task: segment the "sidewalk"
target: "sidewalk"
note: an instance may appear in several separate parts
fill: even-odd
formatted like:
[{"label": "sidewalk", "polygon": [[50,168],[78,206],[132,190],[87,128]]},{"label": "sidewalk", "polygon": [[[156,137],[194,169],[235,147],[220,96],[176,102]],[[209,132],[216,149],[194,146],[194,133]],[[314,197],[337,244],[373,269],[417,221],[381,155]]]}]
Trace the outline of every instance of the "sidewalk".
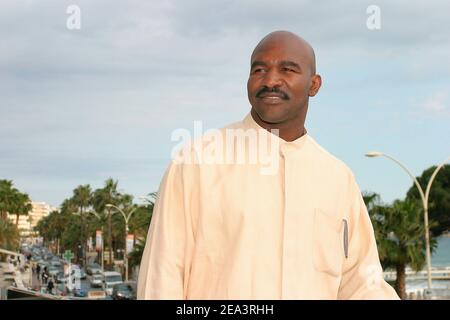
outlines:
[{"label": "sidewalk", "polygon": [[0,262],[0,300],[6,299],[6,292],[8,287],[14,287],[18,289],[22,289],[28,291],[32,291],[38,294],[46,294],[40,291],[47,287],[38,280],[37,275],[32,273],[31,267],[26,270],[16,267],[12,264],[5,262]]},{"label": "sidewalk", "polygon": [[[0,288],[6,288],[10,286],[14,285],[19,288],[28,288],[34,286],[39,286],[39,283],[36,277],[36,275],[32,275],[31,267],[25,270],[25,268],[21,270],[19,267],[15,267],[12,263],[2,262],[0,264]],[[33,280],[29,278],[33,276]]]},{"label": "sidewalk", "polygon": [[6,299],[6,288],[14,284],[14,270],[11,270],[10,263],[0,262],[0,300],[5,299]]},{"label": "sidewalk", "polygon": [[13,266],[11,264],[4,262],[0,262],[0,288],[3,288],[8,286],[12,284],[14,276],[14,269],[10,268]]}]

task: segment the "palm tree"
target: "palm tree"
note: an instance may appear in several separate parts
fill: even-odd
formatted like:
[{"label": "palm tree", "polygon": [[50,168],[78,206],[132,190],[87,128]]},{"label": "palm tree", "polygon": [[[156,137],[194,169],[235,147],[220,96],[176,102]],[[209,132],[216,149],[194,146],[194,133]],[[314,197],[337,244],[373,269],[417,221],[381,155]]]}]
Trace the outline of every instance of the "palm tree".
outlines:
[{"label": "palm tree", "polygon": [[[383,268],[395,268],[397,274],[394,287],[397,293],[402,299],[406,299],[406,266],[410,266],[414,271],[420,271],[423,267],[425,263],[425,253],[424,228],[420,203],[414,200],[397,200],[391,205],[383,205],[380,200],[379,196],[375,194],[366,194],[364,198],[369,211],[374,228],[378,246],[379,255]],[[436,246],[436,240],[431,238],[431,248],[433,251]]]},{"label": "palm tree", "polygon": [[[13,248],[17,247],[15,243],[20,241],[20,234],[18,230],[18,224],[20,215],[27,215],[30,210],[32,209],[31,202],[27,194],[21,192],[13,186],[13,182],[10,180],[0,180],[0,219],[2,222],[2,226],[1,235],[3,244]],[[16,223],[13,229],[11,227],[8,218],[8,214],[16,214]],[[8,237],[12,237],[9,240]]]},{"label": "palm tree", "polygon": [[39,220],[37,224],[34,228],[34,231],[38,232],[39,236],[43,237],[44,243],[48,242],[52,237],[52,232],[51,234],[52,229],[50,227],[50,221],[52,217],[52,214],[49,215]]},{"label": "palm tree", "polygon": [[14,224],[9,221],[4,219],[0,219],[0,248],[2,248],[8,250],[15,251],[19,248],[20,238],[19,232],[15,226]]},{"label": "palm tree", "polygon": [[56,252],[59,256],[61,240],[70,223],[69,215],[63,211],[59,211],[55,210],[45,217],[40,220],[35,228],[43,238],[45,242],[54,241],[56,242]]},{"label": "palm tree", "polygon": [[14,202],[11,208],[11,213],[16,215],[16,226],[18,229],[19,219],[22,214],[23,215],[28,215],[31,210],[32,210],[32,206],[31,201],[28,195],[25,193],[16,192],[14,196]]},{"label": "palm tree", "polygon": [[84,259],[84,265],[86,265],[87,259],[87,237],[88,239],[87,233],[86,218],[85,216],[91,204],[92,200],[92,192],[91,188],[89,184],[85,185],[81,185],[77,187],[77,188],[73,190],[73,196],[69,200],[73,207],[77,208],[76,213],[81,217],[82,234],[81,238],[85,261]]},{"label": "palm tree", "polygon": [[133,218],[130,223],[130,229],[135,235],[136,241],[145,241],[150,223],[156,198],[156,193],[155,192],[148,194],[149,197],[145,199],[145,205],[140,206],[138,210],[134,213]]},{"label": "palm tree", "polygon": [[111,212],[111,208],[106,206],[108,204],[118,204],[118,200],[120,196],[120,194],[117,189],[118,185],[118,181],[111,178],[106,180],[103,188],[97,189],[93,192],[92,203],[95,211],[100,214],[107,217],[108,229],[108,237],[109,259],[109,265],[112,265],[112,254],[113,250],[112,245],[112,229]]},{"label": "palm tree", "polygon": [[77,188],[73,190],[73,195],[71,199],[73,205],[77,207],[79,210],[78,212],[83,215],[91,204],[91,200],[92,194],[91,188],[89,184],[86,185],[81,185],[77,187]]},{"label": "palm tree", "polygon": [[13,182],[10,180],[0,180],[0,219],[6,220],[8,216],[8,213],[11,212],[12,207],[15,201],[15,196],[18,191],[18,190],[13,187]]},{"label": "palm tree", "polygon": [[96,189],[93,194],[92,202],[94,209],[98,212],[102,212],[107,209],[106,204],[115,204],[120,194],[117,189],[118,187],[118,181],[111,178],[108,178],[105,182],[103,188]]}]

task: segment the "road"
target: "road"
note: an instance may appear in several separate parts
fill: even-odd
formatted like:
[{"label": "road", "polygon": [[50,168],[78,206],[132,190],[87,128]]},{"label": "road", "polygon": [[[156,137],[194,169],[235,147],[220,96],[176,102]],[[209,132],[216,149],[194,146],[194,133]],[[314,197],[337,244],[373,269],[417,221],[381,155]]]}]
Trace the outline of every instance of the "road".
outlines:
[{"label": "road", "polygon": [[[91,287],[90,282],[90,276],[88,275],[87,274],[86,279],[75,281],[74,287],[78,289],[80,289],[87,294],[90,291],[103,291],[102,288],[95,288]],[[36,291],[38,291],[45,290],[46,286],[43,282],[42,279],[38,279],[36,274],[33,274],[32,281],[32,288]],[[53,290],[53,294],[58,295],[65,295],[67,284],[61,283],[57,283],[53,282],[55,283],[55,287]]]}]

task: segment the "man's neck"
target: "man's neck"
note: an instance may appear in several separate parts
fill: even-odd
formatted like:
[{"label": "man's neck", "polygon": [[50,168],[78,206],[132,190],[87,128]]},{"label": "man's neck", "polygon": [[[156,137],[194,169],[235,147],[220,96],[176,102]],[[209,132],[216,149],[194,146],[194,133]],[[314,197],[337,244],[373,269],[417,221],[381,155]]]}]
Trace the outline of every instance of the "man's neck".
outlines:
[{"label": "man's neck", "polygon": [[297,121],[298,123],[293,122],[285,123],[276,123],[276,124],[264,122],[259,116],[253,108],[251,110],[251,115],[254,121],[260,126],[265,129],[269,131],[272,129],[279,129],[279,137],[285,141],[290,142],[295,140],[301,137],[307,133],[306,129],[304,126],[304,120],[300,119]]}]

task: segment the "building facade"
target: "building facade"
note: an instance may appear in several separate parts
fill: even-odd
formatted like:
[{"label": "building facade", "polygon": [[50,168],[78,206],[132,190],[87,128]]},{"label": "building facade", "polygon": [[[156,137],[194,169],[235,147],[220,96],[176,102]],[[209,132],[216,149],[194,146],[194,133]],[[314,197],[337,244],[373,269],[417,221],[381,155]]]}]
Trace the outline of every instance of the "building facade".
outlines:
[{"label": "building facade", "polygon": [[[39,236],[34,232],[34,228],[41,219],[47,216],[54,210],[56,210],[56,208],[44,202],[32,202],[32,209],[28,215],[23,215],[19,216],[18,227],[21,237],[27,238],[28,237],[32,237]],[[13,214],[9,214],[9,218],[14,224],[16,223],[17,215]]]}]

